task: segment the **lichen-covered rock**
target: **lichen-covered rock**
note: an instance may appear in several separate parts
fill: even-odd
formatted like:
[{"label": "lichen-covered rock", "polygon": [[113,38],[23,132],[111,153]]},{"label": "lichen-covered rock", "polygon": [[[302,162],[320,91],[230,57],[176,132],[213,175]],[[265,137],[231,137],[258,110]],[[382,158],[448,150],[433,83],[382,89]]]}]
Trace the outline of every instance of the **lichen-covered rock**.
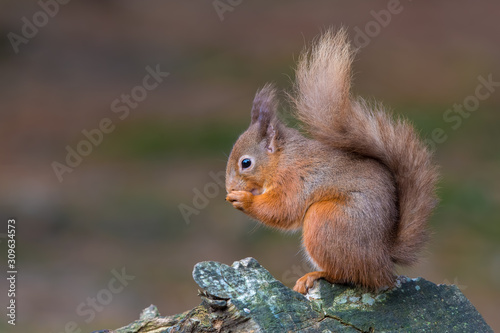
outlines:
[{"label": "lichen-covered rock", "polygon": [[367,293],[362,290],[342,285],[333,285],[321,279],[306,296],[293,291],[277,280],[252,257],[236,262],[231,266],[215,262],[203,262],[196,265],[193,272],[193,278],[204,291],[200,295],[202,299],[200,306],[182,314],[169,317],[160,317],[154,305],[145,310],[138,321],[112,332],[121,333],[162,332],[339,332],[493,332],[476,310],[456,286],[437,285],[420,278],[414,279],[399,277],[395,288],[375,294]]}]

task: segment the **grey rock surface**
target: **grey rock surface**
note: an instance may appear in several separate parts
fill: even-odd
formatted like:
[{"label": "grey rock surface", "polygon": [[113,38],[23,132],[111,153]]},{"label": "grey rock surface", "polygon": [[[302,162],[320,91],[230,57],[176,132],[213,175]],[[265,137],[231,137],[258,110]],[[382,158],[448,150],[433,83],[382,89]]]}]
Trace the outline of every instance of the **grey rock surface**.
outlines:
[{"label": "grey rock surface", "polygon": [[412,279],[402,276],[398,278],[396,287],[374,294],[350,286],[331,284],[324,280],[319,280],[306,296],[293,291],[277,280],[253,258],[247,258],[236,262],[231,266],[215,262],[203,262],[196,265],[193,272],[193,278],[204,291],[199,293],[203,302],[197,307],[182,314],[162,318],[153,305],[143,311],[140,319],[129,325],[119,329],[99,332],[135,333],[148,332],[319,332],[325,333],[330,332],[493,332],[478,312],[456,286],[438,285],[420,278]]}]

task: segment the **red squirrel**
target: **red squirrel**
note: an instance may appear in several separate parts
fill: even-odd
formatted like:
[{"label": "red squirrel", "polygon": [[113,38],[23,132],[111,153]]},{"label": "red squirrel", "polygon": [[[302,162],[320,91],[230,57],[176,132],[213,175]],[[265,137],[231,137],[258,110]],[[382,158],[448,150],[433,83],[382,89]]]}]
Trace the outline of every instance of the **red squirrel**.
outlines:
[{"label": "red squirrel", "polygon": [[237,139],[228,160],[226,174],[227,200],[237,209],[268,226],[284,230],[302,229],[303,246],[316,270],[297,280],[294,290],[304,294],[320,277],[332,283],[350,284],[374,291],[384,287],[391,287],[395,284],[394,265],[413,265],[428,236],[427,220],[437,202],[435,191],[438,175],[437,168],[431,161],[431,154],[409,123],[402,118],[394,119],[379,105],[371,105],[362,99],[353,97],[350,92],[352,63],[355,52],[349,43],[346,31],[342,29],[336,33],[328,31],[319,38],[309,51],[304,51],[297,64],[295,90],[287,95],[292,102],[295,117],[300,123],[303,134],[297,129],[287,127],[278,117],[276,89],[268,84],[258,91],[253,102],[250,127]]}]

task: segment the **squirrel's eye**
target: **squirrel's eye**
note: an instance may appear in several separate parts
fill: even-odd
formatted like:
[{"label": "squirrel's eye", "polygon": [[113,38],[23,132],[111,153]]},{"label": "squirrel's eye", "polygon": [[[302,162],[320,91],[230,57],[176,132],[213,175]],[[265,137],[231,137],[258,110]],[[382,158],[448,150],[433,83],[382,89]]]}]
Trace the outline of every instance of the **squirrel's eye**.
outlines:
[{"label": "squirrel's eye", "polygon": [[248,158],[246,158],[241,161],[241,163],[242,169],[246,169],[250,167],[252,163],[250,159]]}]

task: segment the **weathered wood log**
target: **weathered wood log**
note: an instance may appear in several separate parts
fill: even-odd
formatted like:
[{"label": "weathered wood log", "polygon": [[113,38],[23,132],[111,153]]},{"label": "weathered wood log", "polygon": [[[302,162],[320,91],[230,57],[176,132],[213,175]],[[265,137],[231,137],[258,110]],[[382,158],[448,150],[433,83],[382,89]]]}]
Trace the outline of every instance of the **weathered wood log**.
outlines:
[{"label": "weathered wood log", "polygon": [[344,285],[331,284],[323,280],[319,280],[306,296],[293,291],[277,280],[252,257],[236,262],[231,266],[215,262],[203,262],[196,265],[193,272],[193,278],[204,291],[198,293],[202,300],[200,305],[189,311],[171,316],[161,317],[153,304],[143,311],[139,320],[120,329],[99,331],[112,333],[209,332],[459,332],[493,332],[478,312],[456,286],[438,285],[420,278],[412,279],[400,276],[395,287],[375,294]]}]

